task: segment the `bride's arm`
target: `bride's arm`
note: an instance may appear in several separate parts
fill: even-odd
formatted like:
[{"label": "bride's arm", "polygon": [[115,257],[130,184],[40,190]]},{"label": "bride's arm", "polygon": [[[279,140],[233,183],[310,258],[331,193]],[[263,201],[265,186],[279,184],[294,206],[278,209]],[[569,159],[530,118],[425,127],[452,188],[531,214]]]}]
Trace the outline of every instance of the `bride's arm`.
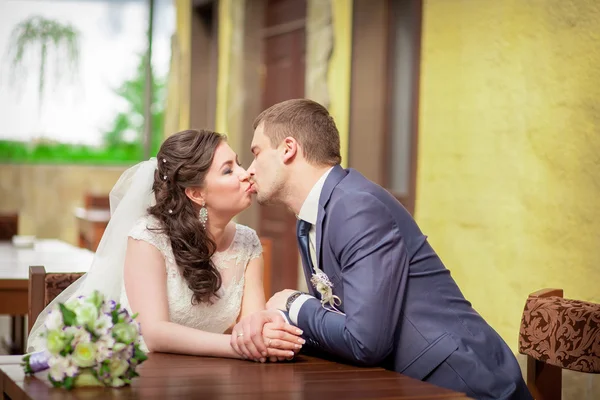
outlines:
[{"label": "bride's arm", "polygon": [[143,337],[148,349],[152,352],[165,352],[207,356],[241,358],[232,348],[230,344],[230,335],[211,333],[183,326],[169,321],[166,281],[167,276],[164,258],[156,247],[146,242],[128,238],[124,270],[124,280],[126,292],[132,311],[140,314],[136,319],[140,324]]},{"label": "bride's arm", "polygon": [[245,282],[242,303],[241,313],[238,320],[246,316],[265,309],[266,302],[264,294],[263,279],[264,263],[262,255],[260,255],[249,262],[246,268],[245,277]]}]

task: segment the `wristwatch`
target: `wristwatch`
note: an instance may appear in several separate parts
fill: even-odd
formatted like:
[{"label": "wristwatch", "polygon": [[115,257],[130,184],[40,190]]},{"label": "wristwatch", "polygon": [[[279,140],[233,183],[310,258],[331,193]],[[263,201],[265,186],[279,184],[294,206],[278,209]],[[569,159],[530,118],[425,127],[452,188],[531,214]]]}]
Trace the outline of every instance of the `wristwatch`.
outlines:
[{"label": "wristwatch", "polygon": [[298,291],[295,292],[289,296],[286,303],[286,311],[290,312],[290,308],[292,304],[299,296],[303,294],[302,292]]}]

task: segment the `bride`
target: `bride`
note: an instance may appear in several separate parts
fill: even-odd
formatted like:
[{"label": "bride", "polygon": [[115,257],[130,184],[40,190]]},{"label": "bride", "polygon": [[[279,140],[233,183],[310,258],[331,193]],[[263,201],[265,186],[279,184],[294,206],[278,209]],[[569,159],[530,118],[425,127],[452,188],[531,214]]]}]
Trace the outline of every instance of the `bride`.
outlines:
[{"label": "bride", "polygon": [[[142,333],[142,348],[152,352],[165,352],[207,356],[242,358],[231,346],[229,331],[236,322],[245,316],[264,309],[262,247],[254,230],[231,221],[233,217],[251,205],[253,190],[248,174],[239,164],[235,153],[226,142],[223,135],[209,131],[186,130],[175,134],[166,139],[155,158],[138,164],[124,172],[110,193],[111,218],[88,273],[66,289],[39,315],[28,339],[27,352],[43,350],[45,341],[39,336],[47,311],[58,302],[64,302],[73,296],[86,295],[97,289],[108,298],[117,299],[131,313],[137,313]],[[282,320],[266,324],[262,333],[269,351],[253,361],[279,360],[292,358],[301,348],[300,330]]]}]

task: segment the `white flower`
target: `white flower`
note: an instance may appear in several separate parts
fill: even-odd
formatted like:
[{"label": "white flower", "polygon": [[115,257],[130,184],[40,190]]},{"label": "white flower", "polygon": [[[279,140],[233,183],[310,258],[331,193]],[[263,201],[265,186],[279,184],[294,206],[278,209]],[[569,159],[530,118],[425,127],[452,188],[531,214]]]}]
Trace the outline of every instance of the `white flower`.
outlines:
[{"label": "white flower", "polygon": [[75,364],[80,367],[92,367],[96,362],[96,347],[94,343],[85,343],[81,342],[77,344],[72,355]]},{"label": "white flower", "polygon": [[110,386],[115,387],[121,387],[125,385],[125,383],[122,379],[118,378],[114,378],[111,383]]},{"label": "white flower", "polygon": [[48,314],[45,320],[44,324],[47,330],[59,330],[62,328],[63,324],[63,318],[62,313],[61,311],[57,309],[52,309]]},{"label": "white flower", "polygon": [[49,375],[56,381],[62,381],[66,375],[67,371],[71,372],[72,362],[68,357],[57,356],[53,356],[49,358],[48,362],[49,368],[50,366]]},{"label": "white flower", "polygon": [[65,375],[68,377],[74,377],[78,374],[79,370],[79,369],[75,364],[71,363],[70,364],[65,370]]},{"label": "white flower", "polygon": [[110,376],[114,378],[120,378],[129,368],[129,363],[125,360],[118,357],[116,357],[110,360],[109,369]]},{"label": "white flower", "polygon": [[317,268],[317,272],[312,274],[311,282],[316,290],[320,293],[321,297],[321,302],[322,306],[326,309],[343,315],[344,314],[335,307],[341,305],[341,300],[338,296],[333,294],[333,285],[327,275],[322,271]]},{"label": "white flower", "polygon": [[94,329],[96,334],[102,336],[100,335],[104,335],[108,334],[113,325],[112,320],[112,318],[105,314],[103,314],[94,322],[93,329]]},{"label": "white flower", "polygon": [[116,302],[113,300],[108,300],[103,303],[101,308],[101,312],[105,314],[111,314],[114,309],[115,311],[116,306]]},{"label": "white flower", "polygon": [[85,329],[81,327],[76,327],[72,326],[65,329],[65,334],[74,336],[73,337],[71,344],[73,348],[79,343],[87,343],[91,342],[91,336],[89,332]]},{"label": "white flower", "polygon": [[108,347],[104,346],[97,346],[96,350],[96,362],[99,364],[112,357],[113,352]]},{"label": "white flower", "polygon": [[71,310],[74,311],[84,302],[84,298],[81,296],[77,297],[71,298],[65,303],[65,307],[66,307]]},{"label": "white flower", "polygon": [[133,357],[134,351],[134,346],[133,344],[127,345],[123,343],[116,343],[113,349],[114,352],[119,354],[118,355],[122,358],[128,360],[129,360]]},{"label": "white flower", "polygon": [[65,334],[61,331],[57,330],[46,331],[46,347],[49,352],[54,355],[58,355],[65,347],[67,345],[66,340]]},{"label": "white flower", "polygon": [[100,336],[96,342],[97,345],[101,345],[105,346],[109,348],[113,348],[113,345],[114,347],[116,342],[115,339],[111,336],[110,332],[106,334],[101,336]]},{"label": "white flower", "polygon": [[99,338],[96,342],[96,363],[102,363],[103,361],[112,357],[113,353],[112,349],[115,344],[115,339],[108,335],[106,335]]},{"label": "white flower", "polygon": [[98,310],[95,305],[85,302],[76,307],[74,311],[76,315],[78,325],[85,325],[92,326],[98,317]]},{"label": "white flower", "polygon": [[123,343],[128,344],[134,343],[138,336],[138,332],[136,324],[129,324],[125,322],[121,322],[116,324],[115,324],[112,331],[117,340]]}]

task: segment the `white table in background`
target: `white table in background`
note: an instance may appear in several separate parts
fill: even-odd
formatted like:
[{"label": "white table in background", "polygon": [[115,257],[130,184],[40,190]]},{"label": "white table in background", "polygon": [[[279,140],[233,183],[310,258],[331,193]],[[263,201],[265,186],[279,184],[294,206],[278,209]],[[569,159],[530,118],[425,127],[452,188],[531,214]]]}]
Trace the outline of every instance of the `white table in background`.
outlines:
[{"label": "white table in background", "polygon": [[10,241],[0,242],[0,314],[13,316],[12,337],[12,351],[23,351],[24,346],[25,320],[24,316],[28,315],[28,290],[29,266],[44,266],[47,272],[87,272],[92,262],[94,253],[88,250],[77,247],[56,239],[37,239],[31,248],[16,247]]}]

